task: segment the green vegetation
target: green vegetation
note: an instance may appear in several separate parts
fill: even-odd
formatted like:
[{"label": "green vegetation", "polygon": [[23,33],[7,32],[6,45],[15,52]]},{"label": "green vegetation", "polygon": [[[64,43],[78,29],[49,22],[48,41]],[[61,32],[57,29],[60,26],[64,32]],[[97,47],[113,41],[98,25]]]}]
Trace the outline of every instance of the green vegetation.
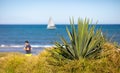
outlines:
[{"label": "green vegetation", "polygon": [[[63,44],[62,44],[58,42],[56,42],[56,47],[57,45],[56,49],[58,49],[62,52],[62,56],[66,58],[66,57],[71,59],[75,59],[88,58],[95,57],[97,53],[101,50],[101,46],[104,42],[103,34],[102,36],[101,33],[102,33],[100,29],[97,29],[95,33],[95,27],[94,25],[89,28],[90,27],[88,27],[90,23],[89,20],[85,19],[84,21],[80,19],[78,19],[78,28],[75,28],[74,23],[74,19],[71,20],[70,18],[71,26],[71,31],[67,30],[69,29],[67,27],[66,30],[70,40],[70,43],[66,41],[62,36],[61,39],[61,40]],[[57,50],[56,53],[59,53]]]},{"label": "green vegetation", "polygon": [[104,40],[107,39],[101,35],[101,30],[99,29],[95,32],[94,33],[95,27],[96,26],[90,26],[92,27],[88,28],[89,20],[85,19],[84,21],[80,19],[78,19],[78,28],[75,28],[74,24],[74,20],[70,20],[71,22],[71,31],[66,28],[70,41],[71,42],[66,41],[62,36],[61,38],[62,44],[61,44],[58,42],[55,43],[56,47],[48,48],[43,51],[38,55],[34,55],[30,57],[23,55],[25,54],[17,53],[0,53],[0,73],[120,73],[120,49],[118,43],[117,45]]}]

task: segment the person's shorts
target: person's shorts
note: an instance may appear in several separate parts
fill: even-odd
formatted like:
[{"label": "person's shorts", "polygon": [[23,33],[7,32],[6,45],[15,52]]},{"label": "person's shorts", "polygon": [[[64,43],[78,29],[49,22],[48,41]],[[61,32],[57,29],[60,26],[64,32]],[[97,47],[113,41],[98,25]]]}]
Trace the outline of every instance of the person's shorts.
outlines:
[{"label": "person's shorts", "polygon": [[25,54],[25,56],[32,56],[32,54]]},{"label": "person's shorts", "polygon": [[26,50],[26,54],[31,54],[31,51],[30,50]]}]

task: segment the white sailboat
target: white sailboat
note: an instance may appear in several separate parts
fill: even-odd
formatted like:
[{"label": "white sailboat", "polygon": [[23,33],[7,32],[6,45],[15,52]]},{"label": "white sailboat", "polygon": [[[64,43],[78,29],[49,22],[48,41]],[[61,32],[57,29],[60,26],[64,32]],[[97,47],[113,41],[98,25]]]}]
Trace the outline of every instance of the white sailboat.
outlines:
[{"label": "white sailboat", "polygon": [[53,21],[52,17],[50,17],[48,22],[47,29],[56,29],[55,25]]}]

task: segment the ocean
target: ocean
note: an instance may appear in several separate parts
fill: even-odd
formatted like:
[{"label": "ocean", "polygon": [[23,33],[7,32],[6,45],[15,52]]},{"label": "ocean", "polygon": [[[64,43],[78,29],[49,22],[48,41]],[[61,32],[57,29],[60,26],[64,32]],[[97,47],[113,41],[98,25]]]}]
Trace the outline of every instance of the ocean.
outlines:
[{"label": "ocean", "polygon": [[[34,54],[38,54],[40,52],[45,48],[47,47],[54,46],[54,42],[56,41],[60,41],[60,36],[62,36],[66,38],[68,41],[68,37],[66,31],[66,27],[70,28],[70,25],[66,25],[64,23],[64,25],[62,24],[56,25],[56,29],[54,30],[49,30],[45,27],[47,27],[47,25],[25,25],[19,24],[21,25],[0,25],[0,52],[18,52],[25,53],[25,51],[23,49],[24,45],[24,41],[28,40],[30,43],[33,49],[32,48],[32,53]],[[103,35],[104,33],[109,40],[111,37],[113,42],[118,42],[120,45],[120,24],[115,24],[107,25],[109,24],[104,25],[102,24],[100,25],[96,25],[96,29],[101,28],[103,33]]]}]

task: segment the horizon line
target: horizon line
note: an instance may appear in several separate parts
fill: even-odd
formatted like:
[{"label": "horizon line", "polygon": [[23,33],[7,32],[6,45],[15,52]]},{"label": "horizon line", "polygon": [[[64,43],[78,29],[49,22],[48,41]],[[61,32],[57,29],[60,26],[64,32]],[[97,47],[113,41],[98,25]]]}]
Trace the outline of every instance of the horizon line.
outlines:
[{"label": "horizon line", "polygon": [[[10,22],[10,24],[6,23],[7,24],[0,24],[1,25],[47,25],[47,23],[39,23],[41,24],[35,23],[36,24],[30,23],[21,23],[17,24],[19,23],[14,24],[16,23],[11,24]],[[88,24],[91,25],[120,25],[120,23],[102,23],[104,24],[99,23],[95,24],[94,23],[92,24]],[[69,25],[71,23],[57,23],[59,24],[55,24],[58,25]],[[77,23],[74,24],[77,25]]]}]

